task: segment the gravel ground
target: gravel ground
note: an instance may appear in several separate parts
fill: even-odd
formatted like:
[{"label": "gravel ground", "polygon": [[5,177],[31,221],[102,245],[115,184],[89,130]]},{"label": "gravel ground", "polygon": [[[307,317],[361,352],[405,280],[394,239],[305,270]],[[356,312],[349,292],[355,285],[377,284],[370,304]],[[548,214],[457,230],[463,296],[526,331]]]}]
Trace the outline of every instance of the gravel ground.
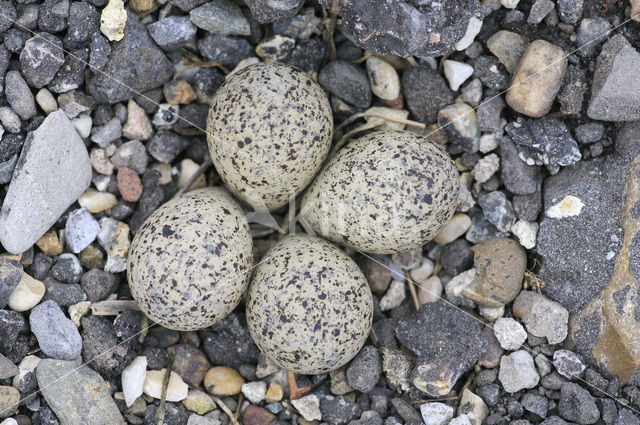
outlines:
[{"label": "gravel ground", "polygon": [[[0,0],[0,244],[0,425],[153,424],[224,425],[359,425],[640,424],[640,225],[640,24],[640,2],[633,0],[481,0],[403,1],[127,0]],[[349,235],[322,234],[339,245],[301,237],[281,262],[264,256],[287,233],[310,233],[309,225],[280,201],[294,169],[308,167],[297,182],[300,195],[320,169],[332,144],[353,156],[337,177],[343,179],[338,190],[323,170],[306,194],[312,199],[325,186],[339,199],[362,193],[364,201],[353,204],[354,220],[366,220],[391,198],[403,213],[413,205],[456,210],[444,228],[405,215],[394,231],[378,221],[367,241]],[[265,99],[273,105],[302,104],[299,114],[276,116],[267,144],[301,140],[312,131],[318,144],[288,151],[292,166],[260,190],[273,202],[271,215],[257,214],[228,173],[227,153],[211,158],[206,136],[235,141],[240,149],[258,144],[249,134],[265,120],[257,111]],[[190,225],[207,215],[207,226],[232,209],[238,227],[224,229],[244,272],[254,263],[256,281],[273,285],[265,293],[246,291],[248,278],[195,313],[182,306],[185,289],[154,273],[196,264],[223,272],[229,267]],[[325,279],[318,296],[328,308],[307,313],[306,320],[343,329],[338,348],[320,342],[307,348],[307,357],[286,362],[304,373],[289,372],[273,361],[281,347],[305,333],[287,317],[267,316],[285,296],[288,308],[304,310],[307,287],[273,283],[290,262]],[[380,140],[379,134],[351,142],[376,130],[404,131],[394,139],[429,143],[430,155],[454,160],[452,170],[368,147]],[[281,83],[261,82],[258,100],[243,95],[251,64],[278,61],[297,83],[286,94]],[[207,116],[216,94],[232,99],[220,115],[242,105],[241,123],[226,123],[207,136]],[[154,240],[151,258],[132,242],[135,236],[160,234],[187,242],[174,244]],[[214,193],[217,210],[205,213],[194,190],[209,186],[227,187]],[[378,158],[388,169],[366,186],[354,186],[359,170],[370,171]],[[245,166],[244,182],[281,160],[264,156]],[[408,251],[397,248],[420,233],[438,229],[423,246]],[[435,197],[407,198],[403,188],[429,189],[436,182]],[[193,314],[221,319],[211,326],[190,330]],[[182,331],[161,327],[140,311],[161,305],[154,319]],[[318,260],[340,272],[328,278],[316,269]],[[145,269],[134,288],[128,262]],[[302,119],[305,106],[316,115],[310,125]],[[409,174],[392,177],[394,160]],[[384,180],[398,185],[383,199]],[[272,300],[255,314],[254,300]],[[323,210],[307,221],[334,217]],[[256,341],[253,322],[260,321],[261,336]],[[322,244],[324,257],[314,256],[316,244]]]}]

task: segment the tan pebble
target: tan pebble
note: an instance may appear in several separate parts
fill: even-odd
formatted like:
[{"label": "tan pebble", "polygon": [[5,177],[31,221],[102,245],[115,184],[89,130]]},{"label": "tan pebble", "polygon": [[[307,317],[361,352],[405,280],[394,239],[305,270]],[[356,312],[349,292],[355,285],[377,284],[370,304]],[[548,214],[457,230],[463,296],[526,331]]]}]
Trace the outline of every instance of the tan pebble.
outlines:
[{"label": "tan pebble", "polygon": [[153,129],[144,109],[137,104],[133,99],[129,99],[127,107],[127,120],[125,124],[122,128],[122,135],[125,137],[130,139],[145,140],[149,139],[153,133]]},{"label": "tan pebble", "polygon": [[[151,370],[147,371],[145,380],[143,386],[144,393],[156,399],[160,399],[162,394],[162,389],[164,377],[166,373],[166,369],[160,370]],[[172,371],[169,378],[169,381],[166,392],[166,401],[175,402],[181,401],[187,397],[188,391],[188,386],[177,373]]]},{"label": "tan pebble", "polygon": [[189,83],[183,80],[171,80],[163,86],[163,91],[164,97],[169,104],[189,104],[197,99],[197,95]]},{"label": "tan pebble", "polygon": [[118,169],[117,176],[117,181],[118,189],[124,200],[130,202],[137,202],[142,194],[143,188],[140,178],[135,171],[127,167],[122,167]]},{"label": "tan pebble", "polygon": [[107,217],[103,217],[99,222],[101,228],[97,238],[100,244],[107,253],[107,260],[104,267],[105,271],[113,273],[121,272],[125,270],[130,245],[129,234],[129,227],[126,223]]},{"label": "tan pebble", "polygon": [[633,20],[640,22],[640,0],[631,0],[631,6],[630,15]]},{"label": "tan pebble", "polygon": [[137,13],[141,13],[149,11],[153,9],[156,5],[154,0],[131,0],[128,4],[129,8],[133,11]]},{"label": "tan pebble", "polygon": [[81,265],[87,269],[96,268],[104,268],[104,255],[101,250],[92,245],[89,245],[81,251],[78,257]]},{"label": "tan pebble", "polygon": [[396,70],[387,62],[375,56],[370,56],[366,61],[366,67],[371,87],[372,92],[381,99],[392,101],[396,99],[400,96],[400,81]]},{"label": "tan pebble", "polygon": [[329,372],[331,384],[330,389],[331,393],[335,395],[344,395],[348,393],[355,391],[349,384],[346,376],[344,368],[342,368],[337,370]]},{"label": "tan pebble", "polygon": [[104,192],[100,192],[92,188],[89,188],[79,197],[78,202],[81,207],[85,207],[90,213],[97,213],[105,211],[115,206],[118,202],[116,196],[110,193]]},{"label": "tan pebble", "polygon": [[158,185],[165,185],[172,182],[172,178],[171,165],[164,163],[155,163],[149,168],[159,171],[161,175],[158,181]]},{"label": "tan pebble", "polygon": [[536,40],[531,43],[523,55],[519,65],[515,72],[509,89],[506,95],[506,103],[516,111],[535,118],[544,116],[550,111],[557,93],[560,89],[567,66],[567,59],[562,48],[542,40]]},{"label": "tan pebble", "polygon": [[438,112],[438,122],[441,126],[448,125],[452,126],[459,135],[467,139],[478,139],[480,136],[480,131],[475,110],[470,106],[465,103],[458,102],[444,108]]},{"label": "tan pebble", "polygon": [[107,157],[105,150],[101,148],[96,148],[91,150],[90,157],[91,163],[94,170],[99,173],[105,175],[109,175],[113,174],[114,166],[111,162]]},{"label": "tan pebble", "polygon": [[487,47],[500,61],[505,67],[509,73],[513,73],[516,69],[521,58],[530,43],[527,38],[519,34],[505,30],[501,30],[492,35],[487,41]]},{"label": "tan pebble", "polygon": [[483,421],[489,414],[489,409],[483,400],[477,395],[466,388],[465,388],[462,393],[457,413],[460,415],[466,415],[471,425],[481,425]]},{"label": "tan pebble", "polygon": [[29,310],[38,304],[44,295],[46,290],[44,284],[40,281],[23,272],[22,277],[18,285],[9,296],[9,308],[15,311],[21,312]]},{"label": "tan pebble", "polygon": [[63,250],[63,247],[59,240],[58,236],[55,230],[51,229],[40,238],[36,243],[39,249],[48,256],[56,256],[61,254]]},{"label": "tan pebble", "polygon": [[284,391],[281,385],[276,382],[272,382],[269,387],[266,394],[265,401],[268,403],[278,402],[283,399]]},{"label": "tan pebble", "polygon": [[439,234],[434,237],[434,240],[441,245],[445,245],[456,240],[458,238],[466,233],[471,226],[471,220],[465,213],[455,213]]},{"label": "tan pebble", "polygon": [[436,302],[440,300],[442,295],[443,290],[443,286],[440,280],[437,276],[432,276],[419,286],[418,293],[419,304],[424,304],[430,302]]},{"label": "tan pebble", "polygon": [[58,106],[56,100],[49,90],[43,88],[38,91],[35,97],[36,101],[45,114],[48,114],[56,110]]},{"label": "tan pebble", "polygon": [[134,402],[125,412],[126,413],[142,417],[144,417],[146,412],[147,405],[143,397],[138,397]]},{"label": "tan pebble", "polygon": [[204,386],[210,394],[218,396],[232,396],[240,393],[242,389],[242,385],[245,382],[241,375],[235,370],[231,368],[221,366],[217,366],[210,369],[205,376],[204,381]]},{"label": "tan pebble", "polygon": [[90,301],[83,301],[76,304],[69,306],[68,310],[70,318],[76,326],[80,327],[80,319],[86,315],[90,309],[91,303]]},{"label": "tan pebble", "polygon": [[21,400],[19,391],[11,386],[0,386],[0,418],[6,418],[11,416],[18,412],[18,408]]},{"label": "tan pebble", "polygon": [[189,390],[186,398],[182,402],[187,409],[200,415],[203,415],[210,411],[214,410],[217,406],[214,400],[207,394],[201,391],[197,390]]},{"label": "tan pebble", "polygon": [[124,4],[122,0],[110,0],[106,7],[102,11],[100,20],[101,22],[100,31],[111,41],[120,41],[124,36],[124,30],[127,18],[127,13],[124,7]]},{"label": "tan pebble", "polygon": [[[180,164],[180,173],[178,177],[178,185],[180,188],[184,187],[187,182],[199,168],[199,165],[190,159],[183,159]],[[196,180],[190,187],[189,190],[205,187],[206,185],[206,180],[204,175],[200,175]]]}]

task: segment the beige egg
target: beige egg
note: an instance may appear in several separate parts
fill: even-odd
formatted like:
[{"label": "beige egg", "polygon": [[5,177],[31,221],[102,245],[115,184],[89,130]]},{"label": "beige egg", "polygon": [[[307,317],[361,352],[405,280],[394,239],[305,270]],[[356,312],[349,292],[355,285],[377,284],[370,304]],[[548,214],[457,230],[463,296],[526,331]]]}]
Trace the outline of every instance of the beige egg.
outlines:
[{"label": "beige egg", "polygon": [[132,241],[128,258],[128,282],[133,296],[141,309],[149,318],[167,328],[178,330],[195,330],[210,326],[230,314],[240,301],[246,289],[253,261],[253,244],[248,224],[241,208],[228,192],[221,188],[204,188],[189,192],[169,201],[156,210],[142,225]]},{"label": "beige egg", "polygon": [[366,135],[344,147],[333,157],[321,171],[303,196],[301,203],[301,215],[314,231],[328,239],[365,252],[383,254],[402,252],[421,247],[439,233],[452,215],[458,203],[459,179],[455,166],[448,154],[424,138],[409,132],[395,131],[384,131]]},{"label": "beige egg", "polygon": [[221,178],[233,194],[257,210],[273,210],[285,205],[308,185],[321,167],[331,145],[333,126],[332,113],[328,99],[321,87],[306,74],[293,67],[279,63],[258,63],[243,69],[232,75],[218,90],[211,101],[207,123],[207,139],[213,163]]},{"label": "beige egg", "polygon": [[269,358],[282,367],[295,372],[307,374],[317,374],[337,369],[352,359],[358,352],[366,341],[372,324],[373,300],[365,277],[353,260],[333,244],[318,237],[305,235],[294,235],[286,237],[273,246],[256,268],[249,288],[246,306],[247,323],[251,334],[259,349]]}]

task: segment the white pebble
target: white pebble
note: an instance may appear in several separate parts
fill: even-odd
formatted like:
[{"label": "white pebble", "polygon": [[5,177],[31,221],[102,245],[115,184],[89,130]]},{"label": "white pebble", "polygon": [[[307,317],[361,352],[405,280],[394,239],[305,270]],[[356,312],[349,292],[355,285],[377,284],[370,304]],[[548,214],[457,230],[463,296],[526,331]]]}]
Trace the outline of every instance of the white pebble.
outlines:
[{"label": "white pebble", "polygon": [[471,45],[480,31],[483,21],[475,17],[472,17],[469,22],[465,35],[456,43],[455,47],[458,52],[464,50]]},{"label": "white pebble", "polygon": [[410,271],[410,275],[413,281],[419,284],[423,284],[432,274],[434,269],[434,263],[428,257],[423,257],[419,267],[416,268]]},{"label": "white pebble", "polygon": [[89,188],[79,197],[78,202],[80,206],[85,208],[92,213],[97,213],[105,211],[115,206],[118,202],[116,196],[110,193],[104,192],[100,192],[94,189]]},{"label": "white pebble", "polygon": [[500,318],[494,323],[493,328],[494,334],[503,349],[512,351],[519,349],[522,344],[527,340],[527,333],[520,323],[512,318]]},{"label": "white pebble", "polygon": [[393,280],[390,285],[387,291],[380,301],[380,307],[382,311],[390,310],[397,307],[401,305],[404,300],[406,296],[405,286],[403,282],[397,280]]},{"label": "white pebble", "polygon": [[531,222],[523,220],[518,220],[511,228],[511,232],[518,238],[520,243],[523,247],[527,249],[533,249],[536,245],[537,233],[539,229],[539,226],[537,222]]},{"label": "white pebble", "polygon": [[261,381],[257,381],[255,382],[250,382],[242,384],[242,392],[247,399],[253,404],[257,404],[261,402],[265,399],[266,395],[267,387],[265,382]]},{"label": "white pebble", "polygon": [[449,422],[449,425],[471,425],[471,423],[467,415],[463,414],[453,419]]},{"label": "white pebble", "polygon": [[479,151],[482,153],[487,153],[492,151],[496,149],[499,145],[498,137],[494,134],[490,133],[489,134],[485,134],[480,137],[479,144]]},{"label": "white pebble", "polygon": [[465,213],[455,213],[442,230],[433,238],[439,245],[445,245],[454,241],[466,233],[471,226],[472,223],[470,218]]},{"label": "white pebble", "polygon": [[500,163],[500,159],[494,152],[478,160],[471,173],[476,182],[483,183],[489,180],[499,169]]},{"label": "white pebble", "polygon": [[465,63],[451,60],[445,60],[443,68],[446,79],[447,78],[450,87],[452,91],[457,91],[462,84],[473,74],[474,70],[472,66]]},{"label": "white pebble", "polygon": [[303,416],[306,421],[322,420],[322,414],[320,410],[320,403],[318,398],[315,394],[311,394],[295,400],[290,400],[295,409]]},{"label": "white pebble", "polygon": [[418,297],[420,305],[430,302],[436,302],[440,300],[442,295],[443,290],[443,286],[438,276],[432,276],[423,283],[418,287]]},{"label": "white pebble", "polygon": [[387,62],[375,56],[370,56],[366,61],[366,67],[371,87],[371,91],[378,97],[385,100],[396,100],[400,94],[400,81],[396,70]]},{"label": "white pebble", "polygon": [[420,406],[420,411],[425,425],[447,425],[452,418],[454,413],[454,408],[446,404],[438,402],[431,402],[429,403],[425,403]]},{"label": "white pebble", "polygon": [[505,311],[505,306],[501,306],[499,307],[493,308],[483,307],[479,307],[479,311],[481,315],[482,316],[488,320],[493,321],[497,320],[503,316]]},{"label": "white pebble", "polygon": [[123,370],[121,375],[122,389],[127,407],[130,407],[143,392],[143,388],[146,378],[147,359],[146,356],[138,356]]},{"label": "white pebble", "polygon": [[23,272],[22,277],[18,285],[9,296],[9,308],[17,312],[21,312],[29,310],[38,304],[44,295],[46,290],[45,285],[40,281]]},{"label": "white pebble", "polygon": [[91,128],[92,130],[92,118],[88,115],[79,115],[79,116],[71,120],[72,124],[80,136],[80,137],[84,139],[90,136]]},{"label": "white pebble", "polygon": [[[166,373],[166,369],[160,370],[151,370],[147,371],[143,386],[143,392],[149,396],[157,399],[161,398],[164,377]],[[188,386],[177,373],[171,371],[166,393],[166,401],[177,402],[186,398],[188,394]]]},{"label": "white pebble", "polygon": [[501,5],[506,8],[511,9],[515,9],[518,5],[520,0],[500,0]]},{"label": "white pebble", "polygon": [[48,114],[56,110],[58,106],[56,100],[49,90],[43,88],[36,94],[35,99],[36,101],[45,114]]},{"label": "white pebble", "polygon": [[67,245],[73,253],[79,253],[95,240],[100,230],[100,226],[98,222],[85,207],[71,211],[69,214],[65,226],[65,240]]}]

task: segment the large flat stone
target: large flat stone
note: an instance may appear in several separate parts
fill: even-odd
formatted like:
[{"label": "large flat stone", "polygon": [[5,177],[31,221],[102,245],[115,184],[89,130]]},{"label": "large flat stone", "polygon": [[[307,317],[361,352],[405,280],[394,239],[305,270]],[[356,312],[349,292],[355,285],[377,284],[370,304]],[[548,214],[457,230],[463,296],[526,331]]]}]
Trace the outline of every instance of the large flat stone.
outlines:
[{"label": "large flat stone", "polygon": [[174,71],[173,66],[164,53],[153,41],[146,28],[133,15],[129,13],[126,23],[124,36],[122,40],[111,43],[111,52],[107,62],[100,72],[92,73],[88,85],[91,94],[97,103],[117,103],[134,97],[139,93],[161,86],[170,79]]},{"label": "large flat stone", "polygon": [[12,253],[21,253],[31,247],[56,221],[64,212],[90,185],[92,174],[91,163],[84,143],[62,109],[48,115],[38,129],[28,135],[24,145],[0,213],[0,241],[5,249]]},{"label": "large flat stone", "polygon": [[40,390],[47,403],[56,414],[62,425],[101,425],[105,424],[124,425],[125,422],[110,394],[109,388],[103,378],[96,372],[85,365],[81,366],[79,361],[70,361],[47,359],[42,359],[38,365],[36,372],[36,376]]},{"label": "large flat stone", "polygon": [[615,153],[607,157],[581,162],[574,167],[564,169],[546,181],[544,191],[544,215],[540,225],[537,250],[542,260],[540,276],[545,282],[545,294],[563,305],[570,312],[569,343],[593,365],[598,364],[624,383],[630,380],[640,382],[640,286],[640,221],[640,154],[640,122],[628,123],[619,133]]}]

